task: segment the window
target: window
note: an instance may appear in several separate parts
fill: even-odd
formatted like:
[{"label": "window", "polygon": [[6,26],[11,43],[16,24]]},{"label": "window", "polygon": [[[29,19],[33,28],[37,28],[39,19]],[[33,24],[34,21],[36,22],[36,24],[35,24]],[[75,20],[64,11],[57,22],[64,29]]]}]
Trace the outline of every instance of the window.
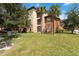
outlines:
[{"label": "window", "polygon": [[51,22],[51,18],[47,18],[47,22]]},{"label": "window", "polygon": [[37,22],[37,24],[41,24],[41,19],[38,19]]},{"label": "window", "polygon": [[38,26],[37,28],[37,32],[41,32],[42,30],[41,26]]},{"label": "window", "polygon": [[52,28],[51,24],[48,24],[47,28],[47,32],[52,32]]}]

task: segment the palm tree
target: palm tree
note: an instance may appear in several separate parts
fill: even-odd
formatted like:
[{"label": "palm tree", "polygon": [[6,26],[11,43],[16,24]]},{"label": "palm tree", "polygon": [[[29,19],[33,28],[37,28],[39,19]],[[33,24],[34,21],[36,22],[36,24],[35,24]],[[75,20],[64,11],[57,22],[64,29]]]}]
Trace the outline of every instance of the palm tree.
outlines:
[{"label": "palm tree", "polygon": [[[46,8],[44,6],[40,6],[37,11],[37,16],[41,17],[40,18],[41,21],[43,16],[47,11]],[[41,32],[43,32],[42,30]]]},{"label": "palm tree", "polygon": [[46,11],[45,7],[41,6],[40,8],[40,12],[43,14],[44,13],[46,13]]},{"label": "palm tree", "polygon": [[[53,23],[54,21],[54,19],[59,17],[60,13],[60,6],[56,4],[54,5],[52,5],[49,11],[51,11],[49,13],[52,17]],[[53,35],[54,33],[54,22],[53,24]]]}]

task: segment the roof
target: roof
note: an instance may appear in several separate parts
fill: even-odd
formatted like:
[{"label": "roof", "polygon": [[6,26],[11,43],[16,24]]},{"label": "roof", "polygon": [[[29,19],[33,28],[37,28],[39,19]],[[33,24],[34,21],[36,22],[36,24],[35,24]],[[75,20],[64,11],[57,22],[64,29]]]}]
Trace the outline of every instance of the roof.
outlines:
[{"label": "roof", "polygon": [[28,9],[28,11],[32,9],[37,9],[34,7],[32,7]]}]

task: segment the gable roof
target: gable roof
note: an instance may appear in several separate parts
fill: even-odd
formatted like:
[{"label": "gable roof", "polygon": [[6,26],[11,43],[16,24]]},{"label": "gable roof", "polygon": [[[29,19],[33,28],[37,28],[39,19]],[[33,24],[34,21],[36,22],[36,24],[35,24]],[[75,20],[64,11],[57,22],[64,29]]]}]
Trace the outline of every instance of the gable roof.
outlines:
[{"label": "gable roof", "polygon": [[36,9],[34,6],[32,7],[26,10],[28,10],[28,11],[32,9]]}]

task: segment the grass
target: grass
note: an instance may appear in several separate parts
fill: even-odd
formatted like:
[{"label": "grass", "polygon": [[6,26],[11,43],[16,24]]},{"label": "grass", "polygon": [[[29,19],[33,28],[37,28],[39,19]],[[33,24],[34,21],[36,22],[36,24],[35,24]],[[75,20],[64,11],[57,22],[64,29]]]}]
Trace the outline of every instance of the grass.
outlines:
[{"label": "grass", "polygon": [[71,34],[64,34],[66,33],[60,34],[53,34],[55,35],[51,34],[47,34],[33,33],[24,33],[20,34],[19,38],[21,39],[15,38],[14,37],[13,43],[14,41],[14,45],[10,50],[4,51],[0,51],[0,55],[3,56],[79,56],[79,35]]}]

